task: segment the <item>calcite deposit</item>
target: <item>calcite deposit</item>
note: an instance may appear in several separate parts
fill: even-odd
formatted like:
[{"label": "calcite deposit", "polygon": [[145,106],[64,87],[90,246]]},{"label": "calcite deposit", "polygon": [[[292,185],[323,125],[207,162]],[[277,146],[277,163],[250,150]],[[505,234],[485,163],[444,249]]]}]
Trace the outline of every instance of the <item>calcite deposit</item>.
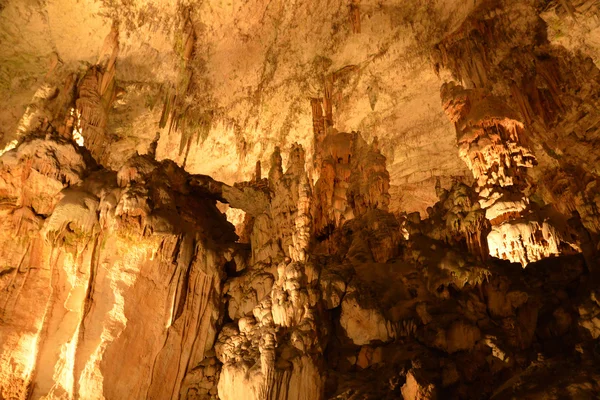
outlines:
[{"label": "calcite deposit", "polygon": [[600,399],[600,290],[600,132],[599,5],[590,0],[370,1],[293,2],[254,0],[247,2],[134,0],[30,1],[0,0],[0,249],[0,400],[55,399],[323,400],[396,399]]}]

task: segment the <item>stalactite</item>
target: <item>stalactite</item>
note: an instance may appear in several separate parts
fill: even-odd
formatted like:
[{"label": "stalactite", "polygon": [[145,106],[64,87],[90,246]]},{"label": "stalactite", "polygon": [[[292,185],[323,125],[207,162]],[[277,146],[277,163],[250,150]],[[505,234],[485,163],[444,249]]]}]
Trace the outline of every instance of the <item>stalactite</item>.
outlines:
[{"label": "stalactite", "polygon": [[[594,147],[598,137],[600,73],[591,60],[549,42],[540,11],[557,5],[498,0],[464,4],[408,2],[397,8],[352,0],[337,8],[271,2],[249,14],[242,8],[203,2],[203,6],[108,1],[104,8],[115,21],[94,64],[79,79],[71,53],[52,38],[64,61],[52,52],[50,69],[24,116],[18,140],[0,158],[0,398],[315,400],[549,397],[558,394],[595,399],[600,379],[593,350],[600,333],[600,296],[593,286],[600,236],[599,156]],[[419,124],[438,116],[426,107],[432,77],[418,60],[430,52],[440,80],[448,69],[461,84],[449,82],[441,87],[442,105],[456,131],[457,154],[472,173],[472,179],[437,166],[448,157],[444,124]],[[225,165],[223,176],[234,182],[242,172],[248,181],[223,183],[206,175],[189,173],[218,165],[198,154],[199,146],[209,153],[245,158],[240,169]],[[407,177],[438,196],[424,201],[423,213],[402,211],[397,199],[415,194],[407,185],[394,187],[396,204],[392,204],[390,185]],[[308,21],[313,32],[331,32],[329,39],[304,41],[300,53],[287,36]],[[225,118],[222,136],[203,142],[217,120]],[[285,113],[285,102],[299,91],[308,96]],[[149,49],[165,64],[137,63]],[[416,146],[437,150],[429,159],[413,157]],[[369,132],[339,132],[335,126],[360,126]],[[71,51],[95,42],[93,36],[80,38]],[[589,3],[569,1],[578,17]],[[79,146],[72,139],[80,130],[87,146]],[[284,108],[263,107],[267,96]],[[11,82],[11,91],[25,86],[27,79]],[[293,128],[310,122],[313,133]],[[163,109],[151,111],[156,99],[163,99]],[[278,138],[258,143],[272,130]],[[527,265],[525,272],[502,259]],[[268,167],[264,152],[273,148]],[[241,42],[249,51],[234,51]]]},{"label": "stalactite", "polygon": [[[521,48],[502,54],[503,59],[493,59],[504,46],[513,46],[516,36],[510,32],[511,13],[503,10],[488,21],[476,13],[465,21],[460,29],[438,45],[438,62],[449,69],[471,89],[465,89],[453,84],[445,84],[442,88],[442,102],[451,121],[455,122],[460,156],[471,170],[478,183],[481,205],[486,211],[486,218],[491,222],[492,231],[488,237],[488,243],[492,255],[525,264],[562,252],[560,243],[568,237],[566,233],[550,227],[561,222],[543,221],[537,210],[533,209],[528,196],[528,169],[537,165],[537,159],[530,149],[531,138],[542,130],[554,129],[559,120],[557,116],[567,111],[563,87],[564,79],[561,75],[556,57],[547,53],[534,52]],[[465,53],[474,63],[481,59],[487,75],[482,75],[478,67],[465,67]],[[505,93],[486,83],[492,76],[511,92]],[[495,47],[473,45],[479,36],[486,43],[499,38],[499,46]],[[500,70],[510,64],[519,72],[512,80]],[[534,31],[543,29],[539,19],[533,18],[531,23]],[[539,46],[545,46],[543,36],[535,36],[532,40],[538,40]],[[508,95],[515,102],[514,110],[507,102]],[[568,246],[578,252],[579,246],[571,242]]]},{"label": "stalactite", "polygon": [[360,0],[350,0],[349,9],[349,15],[353,33],[357,34],[361,33],[360,10]]}]

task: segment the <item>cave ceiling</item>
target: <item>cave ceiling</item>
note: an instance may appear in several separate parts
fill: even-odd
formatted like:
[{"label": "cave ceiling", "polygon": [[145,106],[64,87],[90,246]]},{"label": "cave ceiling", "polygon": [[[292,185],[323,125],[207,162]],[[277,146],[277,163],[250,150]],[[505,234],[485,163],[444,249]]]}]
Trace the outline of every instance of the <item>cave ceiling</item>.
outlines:
[{"label": "cave ceiling", "polygon": [[[455,151],[455,132],[440,106],[439,88],[449,73],[436,74],[430,61],[430,47],[459,25],[476,3],[471,1],[411,1],[395,2],[361,1],[355,27],[352,4],[345,1],[311,1],[289,2],[257,1],[82,1],[73,2],[55,1],[7,1],[0,17],[0,38],[4,44],[0,50],[1,130],[3,144],[13,139],[26,109],[42,85],[58,86],[68,73],[81,72],[111,50],[111,27],[118,28],[118,52],[115,78],[122,90],[108,115],[108,131],[115,154],[108,161],[114,168],[135,151],[144,152],[160,130],[159,157],[174,159],[192,173],[204,173],[229,183],[251,177],[256,159],[266,162],[275,145],[286,149],[296,141],[311,152],[312,144],[311,98],[323,97],[327,75],[338,74],[333,87],[334,127],[340,131],[360,131],[368,138],[378,137],[390,171],[396,207],[422,211],[436,200],[433,188],[437,175],[446,180],[470,175]],[[184,129],[167,133],[158,127],[166,96],[178,91],[189,125]],[[179,149],[181,131],[198,137],[187,154]],[[192,50],[183,48],[191,31],[194,38]]]},{"label": "cave ceiling", "polygon": [[[327,77],[336,74],[332,89],[334,127],[340,131],[360,131],[368,138],[378,137],[390,171],[394,209],[424,212],[436,199],[433,187],[437,176],[447,185],[452,179],[470,180],[470,174],[455,152],[455,132],[439,104],[439,86],[451,77],[447,70],[435,71],[430,57],[433,46],[457,28],[480,2],[443,0],[388,2],[362,0],[359,5],[347,1],[251,2],[221,1],[59,1],[4,1],[0,6],[0,37],[3,45],[0,51],[0,130],[2,144],[14,139],[26,110],[40,89],[60,86],[68,74],[80,72],[112,51],[110,40],[118,42],[115,78],[121,90],[108,115],[107,132],[115,153],[106,161],[114,167],[135,151],[144,152],[160,131],[159,158],[171,158],[193,173],[204,173],[229,183],[250,177],[257,159],[266,162],[275,145],[283,148],[297,142],[312,149],[312,121],[310,99],[324,96]],[[596,60],[599,45],[597,20],[591,16],[573,22],[560,4],[549,3],[537,8],[548,23],[549,38],[567,49],[584,51]],[[176,92],[184,129],[159,128],[159,122],[167,97]],[[185,151],[180,148],[181,135],[194,136],[197,140]],[[579,2],[585,12],[590,2]],[[190,33],[194,41],[185,48]]]},{"label": "cave ceiling", "polygon": [[114,399],[277,400],[600,398],[600,293],[597,287],[600,259],[600,0],[70,0],[0,0],[0,399]]}]

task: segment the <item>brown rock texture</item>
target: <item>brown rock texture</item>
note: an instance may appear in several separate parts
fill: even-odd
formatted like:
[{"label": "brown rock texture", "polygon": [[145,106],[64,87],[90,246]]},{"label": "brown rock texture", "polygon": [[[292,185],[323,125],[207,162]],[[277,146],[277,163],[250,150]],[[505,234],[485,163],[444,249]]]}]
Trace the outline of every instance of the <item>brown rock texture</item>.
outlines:
[{"label": "brown rock texture", "polygon": [[110,400],[129,399],[252,400],[531,399],[600,398],[600,276],[600,134],[599,5],[589,0],[369,1],[292,2],[252,0],[247,2],[135,0],[28,1],[0,0],[0,43],[0,82],[0,342],[0,400],[57,399]]},{"label": "brown rock texture", "polygon": [[2,273],[2,393],[5,398],[19,397],[28,392],[34,397],[64,398],[141,397],[162,398],[177,397],[188,372],[206,358],[213,345],[220,318],[220,301],[227,254],[232,254],[235,240],[233,229],[216,208],[214,200],[197,193],[188,185],[189,175],[172,163],[155,161],[143,156],[132,157],[118,172],[99,170],[86,150],[57,136],[42,138],[29,138],[2,158],[2,167],[7,170],[3,198],[4,258],[9,265]]}]

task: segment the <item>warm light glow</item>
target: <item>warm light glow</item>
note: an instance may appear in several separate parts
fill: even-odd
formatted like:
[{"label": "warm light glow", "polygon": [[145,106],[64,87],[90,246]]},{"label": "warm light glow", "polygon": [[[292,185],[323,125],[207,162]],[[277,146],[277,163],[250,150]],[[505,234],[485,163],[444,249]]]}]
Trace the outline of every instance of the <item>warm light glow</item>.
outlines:
[{"label": "warm light glow", "polygon": [[560,239],[558,233],[554,227],[546,222],[540,223],[536,221],[511,221],[493,227],[487,238],[490,255],[497,258],[510,260],[512,262],[521,263],[524,269],[528,263],[535,262],[547,257],[559,255],[560,253],[559,247]]},{"label": "warm light glow", "polygon": [[14,140],[13,140],[6,145],[4,149],[0,150],[0,156],[1,156],[5,153],[15,148],[18,142],[16,139]]},{"label": "warm light glow", "polygon": [[[39,333],[35,335],[29,334],[24,334],[19,341],[17,348],[22,349],[22,352],[14,352],[15,358],[20,361],[24,367],[23,374],[23,379],[28,380],[34,369],[36,361],[37,354]],[[21,355],[20,359],[17,355]]]},{"label": "warm light glow", "polygon": [[71,108],[70,115],[74,117],[73,128],[72,136],[74,141],[80,146],[84,146],[84,138],[82,135],[81,122],[81,118],[80,120],[81,115],[80,111],[75,109],[76,108]]},{"label": "warm light glow", "polygon": [[233,225],[237,227],[239,225],[243,223],[245,218],[246,213],[243,210],[230,207],[225,212],[228,221]]},{"label": "warm light glow", "polygon": [[128,320],[125,314],[125,291],[134,285],[140,273],[140,267],[155,251],[159,244],[159,239],[150,243],[131,244],[124,242],[118,244],[117,253],[118,261],[108,267],[107,271],[114,300],[107,319],[103,324],[103,328],[94,351],[85,365],[79,379],[79,394],[81,399],[99,400],[104,399],[103,394],[104,379],[100,366],[105,351],[112,341],[119,337],[127,325]]}]

